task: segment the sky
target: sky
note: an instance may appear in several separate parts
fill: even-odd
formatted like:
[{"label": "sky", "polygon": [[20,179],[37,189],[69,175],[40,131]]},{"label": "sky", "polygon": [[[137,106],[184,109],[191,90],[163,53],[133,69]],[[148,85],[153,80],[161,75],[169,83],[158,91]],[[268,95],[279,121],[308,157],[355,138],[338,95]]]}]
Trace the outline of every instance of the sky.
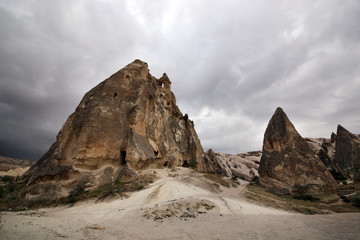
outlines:
[{"label": "sky", "polygon": [[360,1],[354,0],[187,0],[180,1],[164,0],[111,0],[93,1],[79,0],[45,1],[33,0],[20,1],[0,0],[0,155],[12,157],[37,160],[46,152],[69,115],[73,112],[85,93],[102,81],[136,59],[140,59],[148,63],[151,75],[160,78],[165,71],[172,82],[172,89],[183,114],[187,113],[193,122],[204,149],[211,148],[216,152],[239,153],[261,149],[264,134],[267,124],[277,107],[282,107],[302,137],[329,137],[339,124],[355,134],[360,132]]}]

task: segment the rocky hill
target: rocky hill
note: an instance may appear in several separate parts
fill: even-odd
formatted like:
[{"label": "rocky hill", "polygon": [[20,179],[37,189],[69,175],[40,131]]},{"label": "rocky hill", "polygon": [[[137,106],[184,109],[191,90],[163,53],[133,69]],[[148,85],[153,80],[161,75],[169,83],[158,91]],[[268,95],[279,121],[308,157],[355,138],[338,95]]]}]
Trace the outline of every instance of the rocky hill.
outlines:
[{"label": "rocky hill", "polygon": [[86,93],[73,114],[71,114],[59,132],[56,141],[47,152],[26,174],[29,178],[28,189],[26,197],[28,201],[39,201],[67,196],[75,189],[93,189],[108,183],[117,182],[136,181],[140,170],[152,168],[183,166],[188,167],[204,172],[213,172],[212,167],[203,150],[194,128],[194,124],[187,115],[183,115],[176,103],[175,97],[171,89],[171,82],[165,72],[161,78],[156,78],[150,74],[147,63],[140,60],[136,60],[131,63]]}]

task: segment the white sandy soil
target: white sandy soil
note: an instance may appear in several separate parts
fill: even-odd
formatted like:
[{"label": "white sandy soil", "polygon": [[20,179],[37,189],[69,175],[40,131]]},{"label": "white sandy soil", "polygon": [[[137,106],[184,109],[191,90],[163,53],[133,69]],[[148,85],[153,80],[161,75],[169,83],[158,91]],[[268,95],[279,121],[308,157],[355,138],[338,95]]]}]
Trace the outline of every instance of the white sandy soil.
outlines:
[{"label": "white sandy soil", "polygon": [[178,168],[176,175],[167,170],[155,170],[162,178],[154,183],[148,188],[132,194],[127,198],[95,203],[91,201],[83,203],[79,203],[72,207],[62,207],[16,212],[1,212],[0,239],[127,239],[269,239],[360,239],[360,214],[353,213],[345,214],[312,215],[308,216],[286,212],[249,203],[242,196],[243,184],[236,188],[221,188],[221,192],[211,181],[206,179],[200,174],[188,169]]}]

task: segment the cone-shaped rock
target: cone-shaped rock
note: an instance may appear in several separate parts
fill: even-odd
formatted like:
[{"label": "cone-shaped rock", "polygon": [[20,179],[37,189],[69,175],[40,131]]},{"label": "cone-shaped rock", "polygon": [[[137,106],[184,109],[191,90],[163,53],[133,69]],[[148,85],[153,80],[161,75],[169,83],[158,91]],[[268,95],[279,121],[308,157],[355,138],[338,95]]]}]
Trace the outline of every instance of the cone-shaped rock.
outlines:
[{"label": "cone-shaped rock", "polygon": [[264,136],[262,156],[259,168],[259,176],[260,184],[264,186],[272,189],[279,194],[304,195],[308,195],[320,198],[321,193],[330,193],[336,189],[337,184],[329,172],[313,150],[312,151],[305,139],[302,138],[281,108],[277,108],[268,125]]},{"label": "cone-shaped rock", "polygon": [[355,135],[350,132],[340,125],[338,125],[337,129],[337,133],[335,151],[335,157],[334,162],[338,167],[340,171],[344,176],[353,180],[360,181],[360,139]]},{"label": "cone-shaped rock", "polygon": [[194,128],[193,122],[189,120],[187,115],[183,116],[176,104],[175,97],[170,88],[171,82],[165,73],[159,80],[152,76],[149,72],[147,63],[137,60],[119,71],[86,93],[76,110],[67,120],[58,134],[56,141],[47,152],[27,173],[30,178],[28,183],[29,189],[27,199],[57,198],[61,196],[67,196],[75,187],[81,183],[87,187],[95,187],[124,178],[136,178],[138,170],[153,168],[180,166],[189,166],[200,171],[209,171],[206,164],[207,160]]}]

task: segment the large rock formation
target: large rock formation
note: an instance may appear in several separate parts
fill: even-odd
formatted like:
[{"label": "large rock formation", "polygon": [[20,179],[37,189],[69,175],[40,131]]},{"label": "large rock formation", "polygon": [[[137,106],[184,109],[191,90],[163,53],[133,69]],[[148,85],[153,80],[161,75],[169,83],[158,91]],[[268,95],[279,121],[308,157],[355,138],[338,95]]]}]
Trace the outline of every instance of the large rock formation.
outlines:
[{"label": "large rock formation", "polygon": [[250,152],[236,155],[216,152],[216,153],[210,148],[206,153],[209,157],[215,170],[214,173],[225,176],[233,178],[239,178],[248,181],[252,181],[258,176],[258,169],[261,156],[261,151],[254,152]]},{"label": "large rock formation", "polygon": [[47,152],[27,173],[29,177],[27,200],[52,199],[67,195],[75,186],[82,184],[87,187],[94,187],[118,180],[136,178],[137,172],[142,169],[179,166],[189,166],[197,170],[206,172],[210,171],[208,162],[194,128],[193,122],[189,120],[188,116],[182,114],[176,104],[175,97],[170,88],[171,82],[165,73],[159,80],[150,74],[147,63],[137,60],[117,72],[85,94],[75,112],[71,114],[57,136],[56,141]]},{"label": "large rock formation", "polygon": [[350,132],[340,125],[338,125],[337,130],[336,143],[335,150],[336,148],[334,162],[338,167],[340,172],[346,177],[356,181],[360,181],[360,138]]},{"label": "large rock formation", "polygon": [[268,125],[264,136],[262,156],[259,168],[259,180],[261,185],[272,189],[279,194],[304,195],[309,195],[315,198],[321,198],[328,193],[332,193],[336,189],[337,183],[313,150],[312,151],[307,142],[302,138],[281,108],[277,108]]}]

